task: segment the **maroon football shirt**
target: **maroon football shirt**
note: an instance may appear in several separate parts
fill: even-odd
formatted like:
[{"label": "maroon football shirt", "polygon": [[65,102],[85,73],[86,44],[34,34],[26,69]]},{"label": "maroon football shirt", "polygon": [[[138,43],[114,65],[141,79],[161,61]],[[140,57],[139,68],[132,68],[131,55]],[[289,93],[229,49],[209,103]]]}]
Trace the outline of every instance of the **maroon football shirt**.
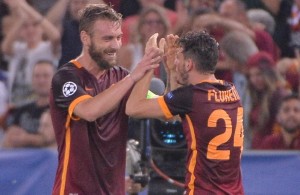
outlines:
[{"label": "maroon football shirt", "polygon": [[191,85],[180,88],[163,96],[158,99],[160,105],[167,118],[179,114],[182,119],[183,130],[187,140],[188,153],[186,167],[186,194],[192,195],[205,194],[233,194],[235,195],[244,194],[240,166],[243,141],[243,110],[238,93],[232,84],[224,81],[219,80],[215,83],[203,82],[196,85]]},{"label": "maroon football shirt", "polygon": [[52,118],[58,146],[59,161],[53,190],[53,194],[66,194],[91,195],[108,194],[121,195],[125,194],[124,178],[125,174],[126,145],[127,135],[128,118],[125,114],[125,106],[128,95],[123,99],[117,107],[109,113],[93,122],[89,122],[74,116],[73,111],[75,107],[79,102],[92,97],[103,91],[126,76],[129,72],[119,67],[114,67],[108,70],[98,80],[93,76],[76,61],[72,61],[58,70],[53,79],[50,100],[50,106]]}]

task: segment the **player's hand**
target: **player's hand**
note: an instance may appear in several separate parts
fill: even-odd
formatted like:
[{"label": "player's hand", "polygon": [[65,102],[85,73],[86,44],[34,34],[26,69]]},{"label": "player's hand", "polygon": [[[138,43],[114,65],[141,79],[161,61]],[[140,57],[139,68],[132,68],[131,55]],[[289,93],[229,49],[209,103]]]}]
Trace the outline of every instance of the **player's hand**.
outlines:
[{"label": "player's hand", "polygon": [[150,48],[155,47],[153,48],[158,48],[163,52],[164,52],[166,41],[164,38],[160,39],[159,44],[157,44],[157,39],[159,34],[157,33],[154,34],[150,37],[146,43],[145,49],[145,53],[147,53],[148,52]]},{"label": "player's hand", "polygon": [[[138,64],[136,68],[131,72],[131,77],[135,80],[133,81],[137,81],[143,77],[147,70],[154,69],[158,67],[160,62],[162,61],[163,55],[163,49],[159,48],[157,44],[157,40],[158,34],[156,33],[150,37],[146,45],[145,52],[144,56]],[[163,41],[162,40],[160,44],[163,45]]]},{"label": "player's hand", "polygon": [[175,64],[176,55],[178,51],[178,47],[177,42],[179,38],[177,35],[169,34],[166,38],[166,43],[164,49],[164,64],[166,71],[174,71],[176,69]]}]

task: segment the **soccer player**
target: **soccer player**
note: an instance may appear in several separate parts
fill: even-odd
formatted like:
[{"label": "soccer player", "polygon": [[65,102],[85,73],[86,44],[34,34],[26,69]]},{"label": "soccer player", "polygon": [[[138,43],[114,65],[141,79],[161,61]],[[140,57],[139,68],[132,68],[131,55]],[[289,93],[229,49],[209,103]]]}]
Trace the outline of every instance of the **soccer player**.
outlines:
[{"label": "soccer player", "polygon": [[50,99],[50,109],[58,147],[59,161],[53,190],[53,194],[75,194],[98,195],[106,194],[121,195],[125,194],[125,165],[128,117],[125,113],[125,105],[130,91],[136,81],[143,77],[147,70],[157,67],[162,58],[162,51],[154,47],[149,49],[130,75],[127,70],[115,65],[117,52],[120,48],[122,35],[121,26],[121,15],[115,12],[110,6],[102,4],[90,4],[83,11],[79,23],[80,36],[83,46],[81,55],[61,67],[53,77]]},{"label": "soccer player", "polygon": [[[210,35],[202,31],[200,32],[189,32],[179,38],[175,42],[178,46],[177,53],[174,64],[167,64],[168,72],[174,74],[170,76],[176,79],[178,84],[183,85],[161,97],[150,99],[146,99],[146,94],[153,71],[149,71],[141,80],[137,82],[128,100],[126,107],[126,113],[133,117],[142,118],[158,118],[169,119],[176,115],[180,116],[182,121],[183,129],[187,142],[188,151],[186,165],[186,175],[185,182],[186,194],[244,194],[240,164],[243,145],[243,110],[239,96],[233,84],[222,80],[217,80],[214,75],[216,65],[218,58],[218,43]],[[174,44],[170,44],[169,38],[174,40],[175,36],[167,36],[167,47],[174,47]],[[170,53],[166,52],[167,59]],[[168,62],[173,62],[169,58]]]}]

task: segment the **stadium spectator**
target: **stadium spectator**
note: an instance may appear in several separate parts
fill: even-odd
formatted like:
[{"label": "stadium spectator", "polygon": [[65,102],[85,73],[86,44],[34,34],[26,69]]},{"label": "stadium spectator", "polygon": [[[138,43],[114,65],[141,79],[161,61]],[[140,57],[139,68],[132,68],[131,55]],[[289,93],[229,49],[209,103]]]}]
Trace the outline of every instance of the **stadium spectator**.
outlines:
[{"label": "stadium spectator", "polygon": [[[125,18],[122,24],[123,38],[123,45],[125,45],[131,42],[135,41],[135,37],[136,33],[135,31],[136,29],[135,24],[136,26],[139,17],[139,13]],[[164,7],[164,0],[139,0],[140,6],[140,11],[147,7],[154,4],[158,6],[162,9],[164,13],[167,17],[165,18],[168,20],[171,29],[175,28],[177,21],[177,16],[176,12],[170,9]]]},{"label": "stadium spectator", "polygon": [[[136,67],[138,63],[143,57],[147,40],[155,33],[159,33],[159,39],[165,37],[170,30],[169,22],[165,18],[163,10],[159,6],[153,5],[146,8],[141,12],[137,21],[137,26],[136,35],[134,36],[136,40],[122,47],[121,48],[118,54],[118,64],[123,64],[121,65],[131,71]],[[155,72],[155,76],[164,79],[166,75],[164,68],[159,67]]]},{"label": "stadium spectator", "polygon": [[291,30],[289,24],[289,19],[292,15],[291,12],[294,1],[295,0],[275,0],[277,1],[271,0],[244,0],[245,3],[248,9],[262,9],[268,12],[273,16],[276,23],[274,32],[273,37],[274,40],[277,44],[280,49],[281,56],[279,57],[295,57],[294,50],[293,46],[290,44],[291,36]]},{"label": "stadium spectator", "polygon": [[[60,33],[50,22],[34,9],[24,0],[10,0],[5,2],[12,9],[16,9],[18,18],[5,36],[2,43],[2,50],[9,64],[8,67],[8,80],[9,102],[14,106],[21,106],[33,100],[34,96],[31,85],[33,66],[40,60],[48,60],[56,64],[57,64],[59,53],[59,43]],[[43,35],[47,36],[45,41]]]},{"label": "stadium spectator", "polygon": [[280,104],[279,109],[277,116],[277,122],[280,124],[281,130],[279,133],[270,135],[267,137],[265,139],[261,145],[261,149],[265,149],[288,150],[299,150],[300,148],[300,100],[298,96],[296,95],[290,95],[283,98]]},{"label": "stadium spectator", "polygon": [[258,28],[258,29],[267,31],[270,35],[273,35],[275,30],[275,26],[276,24],[274,19],[272,15],[266,11],[262,9],[251,9],[247,11],[247,16],[249,20],[251,23],[252,29],[254,29]]},{"label": "stadium spectator", "polygon": [[287,82],[287,87],[291,89],[293,93],[297,94],[298,93],[300,92],[300,63],[298,58],[288,58],[287,57],[280,59],[276,64],[276,69]]},{"label": "stadium spectator", "polygon": [[252,133],[252,142],[251,149],[259,149],[265,137],[273,133],[276,133],[278,130],[276,123],[276,115],[278,111],[278,107],[280,102],[283,97],[290,93],[290,90],[286,89],[286,84],[285,80],[281,78],[275,70],[275,62],[269,54],[265,52],[259,52],[249,57],[247,64],[248,87],[250,98],[249,121],[249,128]]},{"label": "stadium spectator", "polygon": [[252,28],[251,23],[247,16],[247,9],[245,4],[240,0],[226,0],[222,1],[219,8],[219,12],[222,17],[228,18],[236,21],[239,22],[251,30],[252,30],[252,37],[257,46],[260,51],[264,51],[268,53],[272,56],[276,62],[279,57],[279,50],[272,37],[267,31],[255,28]]},{"label": "stadium spectator", "polygon": [[9,148],[30,147],[41,147],[46,146],[51,143],[48,141],[53,138],[47,136],[47,131],[43,132],[39,131],[40,120],[42,113],[49,108],[49,97],[51,82],[53,76],[55,71],[55,67],[52,62],[46,61],[38,61],[35,65],[33,69],[32,78],[32,86],[37,98],[34,102],[29,103],[17,108],[13,109],[10,114],[7,118],[7,129],[5,129],[5,134],[3,140],[3,147]]}]

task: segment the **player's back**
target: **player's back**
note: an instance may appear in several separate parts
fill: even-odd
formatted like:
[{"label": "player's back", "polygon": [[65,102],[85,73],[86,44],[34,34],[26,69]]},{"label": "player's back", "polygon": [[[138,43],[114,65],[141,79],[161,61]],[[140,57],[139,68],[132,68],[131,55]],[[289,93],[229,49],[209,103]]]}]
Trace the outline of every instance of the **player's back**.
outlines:
[{"label": "player's back", "polygon": [[188,184],[188,194],[244,194],[243,189],[241,176],[240,163],[243,140],[243,110],[239,96],[234,86],[230,83],[221,81],[217,83],[205,82],[192,86],[192,97],[188,98],[191,103],[191,109],[189,113],[185,115],[183,123],[188,144],[188,155],[186,183]]}]

